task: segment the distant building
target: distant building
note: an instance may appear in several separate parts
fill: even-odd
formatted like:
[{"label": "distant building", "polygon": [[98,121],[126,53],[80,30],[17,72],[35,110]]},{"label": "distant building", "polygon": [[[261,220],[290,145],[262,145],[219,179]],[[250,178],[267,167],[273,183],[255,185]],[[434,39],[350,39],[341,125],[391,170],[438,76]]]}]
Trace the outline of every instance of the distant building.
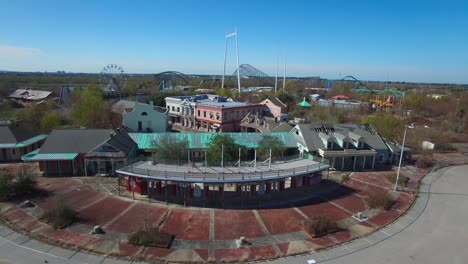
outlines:
[{"label": "distant building", "polygon": [[150,133],[157,132],[165,132],[169,130],[168,121],[168,112],[163,108],[153,105],[153,101],[148,104],[141,103],[134,101],[124,100],[120,100],[112,106],[111,110],[115,115],[120,117],[120,125],[124,126],[129,130],[135,132],[146,132]]},{"label": "distant building", "polygon": [[47,91],[36,90],[24,89],[18,89],[8,96],[10,98],[23,101],[26,102],[40,101],[46,99],[53,92]]},{"label": "distant building", "polygon": [[197,103],[195,108],[196,128],[203,131],[228,132],[236,132],[240,131],[240,123],[242,119],[250,113],[251,114],[263,113],[263,106],[259,104],[253,104],[238,102],[214,102],[202,101],[204,102]]},{"label": "distant building", "polygon": [[257,114],[249,114],[242,119],[240,124],[241,128],[241,132],[262,132],[260,133],[269,132],[291,132],[292,126],[285,122],[277,122],[276,118],[272,117],[264,116]]},{"label": "distant building", "polygon": [[137,149],[137,145],[127,133],[128,132],[122,130],[102,129],[60,129],[52,131],[44,143],[41,148],[22,156],[22,160],[28,162],[38,162],[40,170],[47,176],[68,176],[79,175],[112,174],[116,169],[120,168],[136,156]]},{"label": "distant building", "polygon": [[367,104],[362,102],[351,100],[331,99],[319,99],[316,101],[318,105],[328,107],[333,107],[343,109],[358,109],[363,107],[367,107]]},{"label": "distant building", "polygon": [[278,122],[284,122],[288,121],[287,106],[282,101],[277,98],[272,98],[274,99],[265,99],[264,101],[260,102],[260,104],[265,106],[264,113],[265,116],[271,116]]},{"label": "distant building", "polygon": [[205,94],[199,94],[201,95],[187,96],[174,96],[165,98],[166,104],[166,108],[169,112],[169,123],[174,126],[179,126],[185,128],[191,129],[195,129],[196,126],[195,109],[196,104],[204,101],[211,102],[227,102],[226,98],[217,95]]},{"label": "distant building", "polygon": [[169,130],[168,123],[168,110],[154,106],[152,101],[148,104],[136,102],[133,104],[133,108],[129,108],[129,105],[122,104],[124,108],[123,117],[123,124],[128,130],[138,132],[145,132],[149,133],[158,132],[165,132]]},{"label": "distant building", "polygon": [[0,162],[5,162],[20,161],[22,155],[23,155],[39,148],[47,137],[47,135],[38,133],[31,128],[23,124],[9,123],[8,125],[4,125],[0,126]]},{"label": "distant building", "polygon": [[392,164],[392,154],[386,143],[372,126],[365,124],[358,125],[352,124],[318,125],[308,124],[298,124],[291,131],[295,136],[298,143],[299,150],[302,155],[328,161],[330,166],[338,170],[350,170],[373,169],[376,167],[383,167]]}]

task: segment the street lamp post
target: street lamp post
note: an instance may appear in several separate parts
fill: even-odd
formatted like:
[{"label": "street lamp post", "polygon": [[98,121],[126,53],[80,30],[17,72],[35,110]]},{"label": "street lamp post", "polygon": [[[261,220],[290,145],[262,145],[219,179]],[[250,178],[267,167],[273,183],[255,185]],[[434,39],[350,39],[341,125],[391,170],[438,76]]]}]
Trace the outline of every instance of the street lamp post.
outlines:
[{"label": "street lamp post", "polygon": [[402,160],[404,151],[404,147],[406,138],[407,126],[405,125],[404,135],[403,140],[403,142],[401,150],[399,164],[397,174],[396,181],[394,187],[394,191],[398,190],[397,189],[398,183],[400,172]]}]

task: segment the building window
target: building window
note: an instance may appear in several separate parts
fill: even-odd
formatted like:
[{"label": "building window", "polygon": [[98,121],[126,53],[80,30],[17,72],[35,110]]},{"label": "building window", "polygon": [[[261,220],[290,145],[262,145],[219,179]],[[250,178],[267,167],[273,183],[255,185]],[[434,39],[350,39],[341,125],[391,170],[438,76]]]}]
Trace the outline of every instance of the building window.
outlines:
[{"label": "building window", "polygon": [[174,112],[175,111],[175,107],[173,105],[172,107],[172,111]]},{"label": "building window", "polygon": [[16,155],[16,151],[13,147],[12,152],[13,153],[11,154]]},{"label": "building window", "polygon": [[227,114],[225,111],[223,114],[223,120],[225,121],[227,118]]},{"label": "building window", "polygon": [[204,111],[204,116],[206,119],[206,111]]},{"label": "building window", "polygon": [[381,154],[379,156],[379,161],[380,163],[383,162],[383,158],[384,156],[385,155]]},{"label": "building window", "polygon": [[180,112],[180,107],[177,107],[177,112]]},{"label": "building window", "polygon": [[198,110],[198,115],[196,116],[200,116],[201,114],[200,115],[200,110]]},{"label": "building window", "polygon": [[148,115],[147,112],[142,112],[141,115],[143,116],[147,116]]},{"label": "building window", "polygon": [[327,149],[332,149],[333,142],[329,141],[327,143]]}]

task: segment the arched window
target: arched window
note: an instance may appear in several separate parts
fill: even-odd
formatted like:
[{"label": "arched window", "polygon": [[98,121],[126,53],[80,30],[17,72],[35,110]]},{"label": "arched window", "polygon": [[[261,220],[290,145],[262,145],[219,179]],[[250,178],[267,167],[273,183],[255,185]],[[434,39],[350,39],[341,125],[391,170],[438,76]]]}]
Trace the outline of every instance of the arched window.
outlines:
[{"label": "arched window", "polygon": [[141,115],[143,116],[147,116],[147,112],[142,112]]}]

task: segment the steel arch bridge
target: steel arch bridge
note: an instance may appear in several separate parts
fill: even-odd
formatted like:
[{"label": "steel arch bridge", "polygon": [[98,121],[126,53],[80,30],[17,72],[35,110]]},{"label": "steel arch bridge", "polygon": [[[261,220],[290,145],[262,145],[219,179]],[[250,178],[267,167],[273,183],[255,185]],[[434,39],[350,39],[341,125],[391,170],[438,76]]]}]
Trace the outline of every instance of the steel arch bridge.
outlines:
[{"label": "steel arch bridge", "polygon": [[183,73],[176,71],[166,71],[164,72],[158,73],[153,75],[153,76],[156,80],[168,82],[170,81],[173,82],[178,83],[182,82],[184,84],[188,84],[191,78]]},{"label": "steel arch bridge", "polygon": [[242,78],[269,78],[271,77],[254,67],[249,64],[243,64],[239,66],[239,68],[231,75],[234,77],[236,77],[239,71],[241,79]]}]

